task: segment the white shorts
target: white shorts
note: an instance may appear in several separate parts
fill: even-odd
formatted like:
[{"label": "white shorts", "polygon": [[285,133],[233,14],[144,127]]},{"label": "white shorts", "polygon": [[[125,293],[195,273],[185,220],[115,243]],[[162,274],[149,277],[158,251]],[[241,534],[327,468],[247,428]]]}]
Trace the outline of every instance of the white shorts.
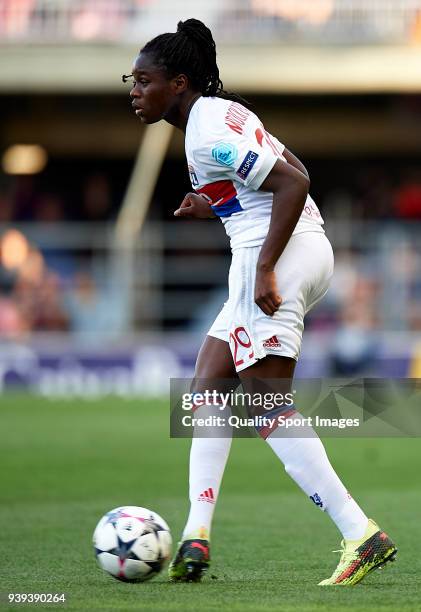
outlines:
[{"label": "white shorts", "polygon": [[229,297],[207,335],[229,342],[237,373],[270,354],[289,357],[297,360],[300,353],[305,315],[327,292],[333,272],[333,254],[331,244],[323,232],[305,232],[291,237],[275,268],[279,292],[282,298],[282,305],[272,317],[264,314],[254,301],[256,265],[261,247],[247,247],[234,250],[229,275]]}]

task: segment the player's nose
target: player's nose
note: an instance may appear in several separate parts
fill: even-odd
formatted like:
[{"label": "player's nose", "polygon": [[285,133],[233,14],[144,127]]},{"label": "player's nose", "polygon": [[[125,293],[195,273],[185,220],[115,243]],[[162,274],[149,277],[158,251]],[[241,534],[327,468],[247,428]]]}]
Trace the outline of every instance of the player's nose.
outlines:
[{"label": "player's nose", "polygon": [[132,99],[140,97],[138,87],[137,89],[137,84],[134,84],[129,93],[130,98],[132,98]]}]

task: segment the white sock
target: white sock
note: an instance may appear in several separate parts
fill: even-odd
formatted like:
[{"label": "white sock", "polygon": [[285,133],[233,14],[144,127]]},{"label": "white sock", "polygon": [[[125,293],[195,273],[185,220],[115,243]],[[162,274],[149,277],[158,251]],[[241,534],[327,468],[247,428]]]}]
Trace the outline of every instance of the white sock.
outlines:
[{"label": "white sock", "polygon": [[[226,463],[229,455],[232,440],[229,429],[218,429],[206,428],[207,436],[221,435],[221,430],[228,436],[224,438],[216,437],[193,437],[190,454],[189,490],[190,504],[190,511],[186,525],[183,532],[183,539],[190,539],[194,538],[209,539],[213,515]],[[195,412],[195,416],[199,418],[209,413],[209,406],[202,406]]]},{"label": "white sock", "polygon": [[[306,428],[306,438],[292,437],[303,434],[302,428],[297,427],[279,435],[280,427],[272,432],[265,440],[284,464],[285,470],[311,500],[330,516],[341,532],[344,539],[357,540],[363,536],[367,528],[368,519],[360,507],[350,495],[331,465],[323,445],[313,428]],[[294,418],[302,416],[297,413]]]}]

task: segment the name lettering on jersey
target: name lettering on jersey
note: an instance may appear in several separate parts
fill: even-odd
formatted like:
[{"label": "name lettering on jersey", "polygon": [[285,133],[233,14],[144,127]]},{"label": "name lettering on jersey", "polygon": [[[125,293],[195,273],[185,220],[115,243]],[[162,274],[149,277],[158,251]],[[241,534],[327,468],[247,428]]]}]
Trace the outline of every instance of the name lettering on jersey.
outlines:
[{"label": "name lettering on jersey", "polygon": [[199,183],[196,172],[195,173],[194,167],[190,164],[188,164],[188,170],[192,187],[195,187],[199,185]]},{"label": "name lettering on jersey", "polygon": [[228,108],[225,118],[225,122],[228,127],[235,132],[239,134],[243,134],[243,128],[248,118],[252,114],[246,108],[239,104],[234,102]]},{"label": "name lettering on jersey", "polygon": [[212,157],[220,164],[226,166],[232,166],[234,163],[238,155],[238,151],[235,145],[231,143],[222,142],[218,142],[212,149]]},{"label": "name lettering on jersey", "polygon": [[249,150],[242,163],[236,173],[239,177],[245,180],[249,174],[257,160],[259,156],[258,154],[251,150]]}]

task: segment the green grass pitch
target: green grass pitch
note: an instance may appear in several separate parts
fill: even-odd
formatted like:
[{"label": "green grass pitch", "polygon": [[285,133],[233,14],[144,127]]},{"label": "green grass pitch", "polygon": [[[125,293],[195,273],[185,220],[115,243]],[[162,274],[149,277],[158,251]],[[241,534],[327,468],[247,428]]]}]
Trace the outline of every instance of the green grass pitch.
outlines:
[{"label": "green grass pitch", "polygon": [[[101,401],[53,401],[27,396],[8,396],[0,398],[1,452],[1,531],[0,592],[67,593],[66,610],[226,611],[281,611],[421,610],[420,521],[420,495],[419,478],[421,451],[418,439],[328,439],[325,443],[333,464],[357,500],[394,537],[399,549],[397,562],[374,572],[356,587],[323,589],[316,584],[330,574],[339,558],[330,551],[339,547],[340,536],[331,521],[298,490],[268,447],[260,439],[235,440],[216,511],[212,542],[212,568],[202,584],[169,584],[164,573],[147,584],[122,584],[98,569],[90,542],[95,524],[105,512],[118,505],[142,505],[157,511],[169,522],[176,542],[188,511],[187,490],[188,440],[170,440],[168,406],[164,401],[127,401],[111,398]],[[35,609],[62,609],[60,605],[39,606]]]}]

